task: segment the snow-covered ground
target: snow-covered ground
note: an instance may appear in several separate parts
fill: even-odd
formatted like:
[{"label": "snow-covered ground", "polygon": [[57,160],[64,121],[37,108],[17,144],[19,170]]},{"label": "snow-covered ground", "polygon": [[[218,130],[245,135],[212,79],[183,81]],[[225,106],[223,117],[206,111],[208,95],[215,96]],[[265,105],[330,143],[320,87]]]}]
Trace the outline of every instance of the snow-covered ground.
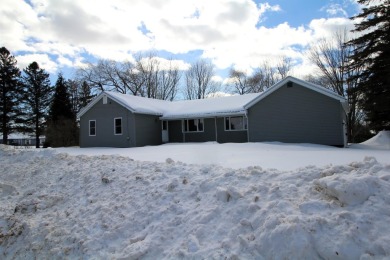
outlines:
[{"label": "snow-covered ground", "polygon": [[89,149],[71,148],[26,150],[0,146],[0,259],[7,259],[76,259],[314,259],[390,259],[390,146],[389,132],[382,132],[377,136],[362,144],[352,145],[346,149],[304,144],[296,145],[276,143],[221,144],[212,143],[196,144],[175,144],[131,149],[93,148]]}]

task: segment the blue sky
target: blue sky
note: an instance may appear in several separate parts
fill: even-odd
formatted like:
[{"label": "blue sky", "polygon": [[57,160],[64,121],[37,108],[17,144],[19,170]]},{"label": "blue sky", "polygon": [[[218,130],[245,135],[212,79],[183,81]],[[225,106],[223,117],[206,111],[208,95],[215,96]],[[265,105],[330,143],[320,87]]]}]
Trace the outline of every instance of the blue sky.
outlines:
[{"label": "blue sky", "polygon": [[134,55],[140,52],[152,52],[158,55],[162,64],[170,57],[184,71],[189,68],[190,64],[200,58],[210,59],[216,68],[216,80],[224,81],[230,68],[240,69],[250,74],[253,69],[265,61],[274,62],[284,56],[292,59],[294,64],[293,75],[299,77],[313,73],[314,67],[307,59],[306,51],[321,38],[330,36],[337,30],[344,28],[350,29],[354,24],[347,18],[361,12],[355,0],[331,0],[327,1],[313,0],[271,0],[267,1],[253,0],[167,0],[163,1],[149,0],[76,0],[72,1],[58,0],[3,0],[0,9],[0,44],[10,50],[17,57],[19,68],[25,68],[29,63],[36,61],[52,75],[52,82],[60,71],[68,78],[73,77],[76,70],[90,62],[94,62],[99,59],[110,59],[120,61],[134,61]]}]

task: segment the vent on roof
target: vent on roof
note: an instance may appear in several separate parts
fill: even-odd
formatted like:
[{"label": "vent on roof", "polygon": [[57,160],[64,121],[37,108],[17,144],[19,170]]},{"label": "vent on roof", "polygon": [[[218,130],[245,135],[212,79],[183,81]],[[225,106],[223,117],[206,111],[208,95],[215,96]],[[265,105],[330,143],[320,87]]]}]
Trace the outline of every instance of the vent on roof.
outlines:
[{"label": "vent on roof", "polygon": [[103,104],[107,104],[107,97],[105,94],[103,97]]},{"label": "vent on roof", "polygon": [[287,81],[287,88],[289,88],[293,87],[293,82],[289,81],[288,83]]}]

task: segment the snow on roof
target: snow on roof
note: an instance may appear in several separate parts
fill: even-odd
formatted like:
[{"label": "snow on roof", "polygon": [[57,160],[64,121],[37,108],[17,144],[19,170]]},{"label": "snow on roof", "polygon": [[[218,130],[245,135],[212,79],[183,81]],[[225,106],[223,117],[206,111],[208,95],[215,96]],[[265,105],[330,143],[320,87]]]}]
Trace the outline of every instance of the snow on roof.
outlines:
[{"label": "snow on roof", "polygon": [[171,101],[167,101],[141,97],[122,94],[115,92],[104,92],[110,97],[127,108],[134,113],[149,114],[161,115],[163,119],[169,119],[187,117],[187,118],[194,117],[202,117],[232,114],[245,114],[245,105],[260,95],[260,93],[256,93],[241,95],[193,100]]},{"label": "snow on roof", "polygon": [[104,93],[113,99],[127,108],[133,113],[148,114],[162,115],[167,106],[169,101],[160,100],[156,99],[142,97],[124,94],[119,93],[110,91],[106,91],[102,93]]},{"label": "snow on roof", "polygon": [[193,100],[179,101],[175,101],[171,102],[170,107],[164,113],[163,118],[179,118],[184,117],[209,116],[213,116],[231,114],[244,114],[246,110],[244,106],[261,94],[259,93],[254,93],[250,94],[230,96],[204,99]]},{"label": "snow on roof", "polygon": [[265,91],[261,93],[256,93],[203,99],[193,100],[171,101],[167,101],[129,95],[108,91],[102,93],[86,107],[79,112],[78,119],[106,94],[108,96],[134,113],[158,115],[163,119],[191,118],[202,117],[208,117],[232,115],[241,115],[245,114],[247,108],[248,108],[275,91],[289,81],[295,82],[295,83],[340,101],[347,112],[348,106],[344,97],[340,96],[335,93],[320,86],[299,79],[289,76]]}]

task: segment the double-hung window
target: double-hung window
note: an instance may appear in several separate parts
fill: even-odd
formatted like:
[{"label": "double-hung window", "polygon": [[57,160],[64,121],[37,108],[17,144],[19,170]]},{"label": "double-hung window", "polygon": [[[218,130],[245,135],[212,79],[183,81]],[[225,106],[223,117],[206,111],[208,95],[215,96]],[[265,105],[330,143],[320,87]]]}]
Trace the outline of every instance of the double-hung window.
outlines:
[{"label": "double-hung window", "polygon": [[89,136],[96,136],[96,120],[89,120]]},{"label": "double-hung window", "polygon": [[186,119],[184,120],[183,121],[183,132],[203,132],[204,130],[204,120],[202,119]]},{"label": "double-hung window", "polygon": [[114,131],[115,135],[122,135],[122,119],[121,117],[119,118],[114,118]]},{"label": "double-hung window", "polygon": [[225,117],[225,131],[234,131],[247,130],[247,118],[243,116],[233,116],[231,117]]}]

